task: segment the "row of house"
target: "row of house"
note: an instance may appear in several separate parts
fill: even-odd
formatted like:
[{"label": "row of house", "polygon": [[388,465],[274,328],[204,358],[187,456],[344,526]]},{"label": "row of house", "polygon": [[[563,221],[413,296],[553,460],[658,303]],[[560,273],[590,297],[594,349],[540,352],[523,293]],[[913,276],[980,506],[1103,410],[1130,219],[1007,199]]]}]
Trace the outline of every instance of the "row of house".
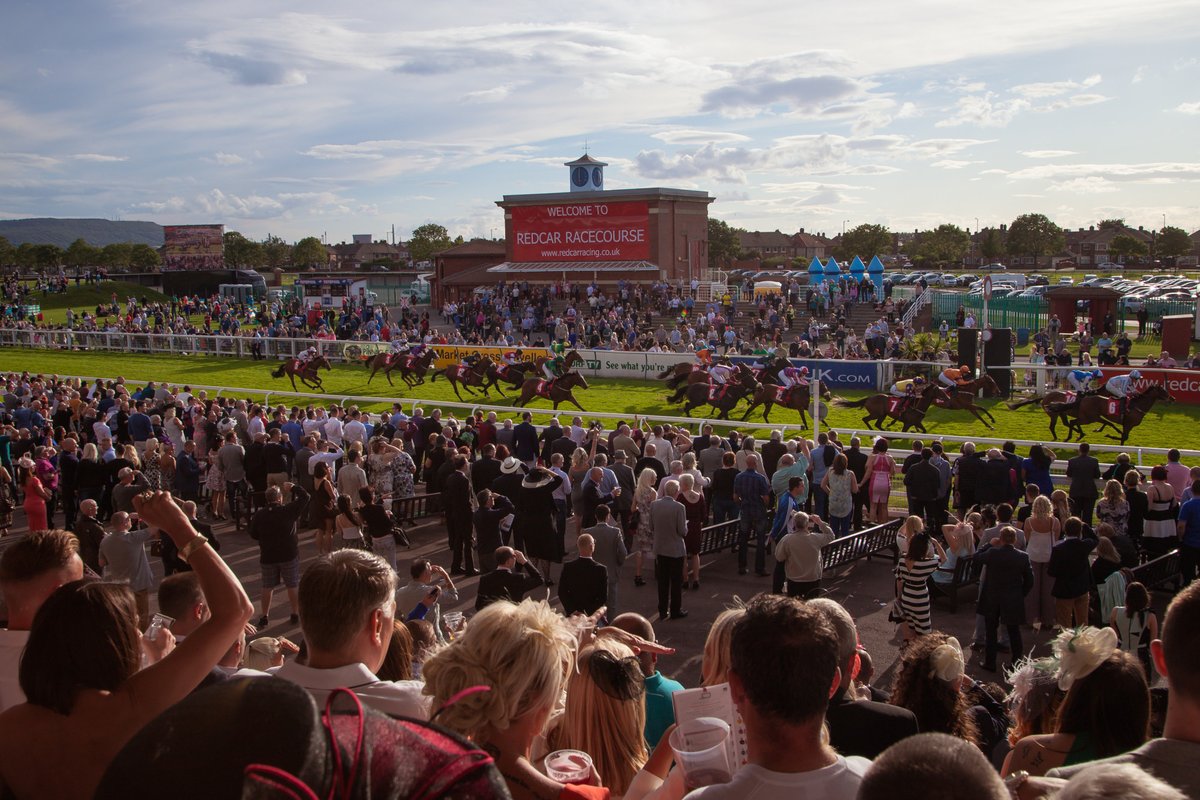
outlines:
[{"label": "row of house", "polygon": [[796,234],[784,234],[778,230],[771,232],[739,232],[740,249],[745,253],[757,252],[761,260],[778,258],[810,260],[816,258],[824,259],[830,256],[837,239],[830,239],[821,234],[808,233],[802,227]]}]

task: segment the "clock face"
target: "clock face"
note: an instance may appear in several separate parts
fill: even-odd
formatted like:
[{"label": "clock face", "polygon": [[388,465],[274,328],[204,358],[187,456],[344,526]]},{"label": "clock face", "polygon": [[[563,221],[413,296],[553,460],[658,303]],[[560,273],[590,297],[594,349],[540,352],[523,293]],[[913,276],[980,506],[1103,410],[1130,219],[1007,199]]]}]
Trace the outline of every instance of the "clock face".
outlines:
[{"label": "clock face", "polygon": [[592,167],[592,183],[599,189],[603,184],[603,174],[601,168],[597,167]]},{"label": "clock face", "polygon": [[584,167],[575,167],[572,171],[572,181],[574,185],[581,187],[587,184],[588,180],[588,170]]}]

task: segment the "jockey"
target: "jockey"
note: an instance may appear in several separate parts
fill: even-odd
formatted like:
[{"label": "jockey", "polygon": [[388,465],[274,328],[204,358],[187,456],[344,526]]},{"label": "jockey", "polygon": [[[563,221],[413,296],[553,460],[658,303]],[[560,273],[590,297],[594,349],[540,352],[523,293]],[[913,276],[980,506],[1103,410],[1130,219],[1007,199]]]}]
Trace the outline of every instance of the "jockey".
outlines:
[{"label": "jockey", "polygon": [[695,355],[700,364],[702,365],[711,367],[713,362],[713,349],[707,342],[700,345],[696,351]]},{"label": "jockey", "polygon": [[315,346],[311,346],[297,357],[297,366],[300,367],[304,366],[317,357],[318,353]]},{"label": "jockey", "polygon": [[543,371],[547,378],[551,380],[561,377],[564,371],[565,361],[563,353],[563,346],[559,343],[555,343],[555,345],[551,345],[552,357],[546,360],[543,364]]},{"label": "jockey", "polygon": [[1135,382],[1141,378],[1140,370],[1134,369],[1124,375],[1115,375],[1106,382],[1104,387],[1110,395],[1121,400],[1120,412],[1124,416],[1129,400],[1137,394]]},{"label": "jockey", "polygon": [[722,361],[711,366],[708,372],[712,382],[721,385],[726,384],[730,377],[735,372],[735,367],[726,361]]},{"label": "jockey", "polygon": [[807,378],[809,371],[806,366],[796,367],[789,365],[778,371],[778,376],[781,385],[785,388],[790,388],[794,386],[807,386],[809,382]]},{"label": "jockey", "polygon": [[1092,381],[1099,381],[1102,377],[1102,372],[1098,369],[1076,369],[1069,372],[1067,376],[1067,381],[1071,388],[1080,395],[1093,391]]},{"label": "jockey", "polygon": [[970,367],[966,365],[962,365],[958,369],[948,368],[942,371],[938,377],[939,382],[949,388],[956,388],[972,381],[972,371]]},{"label": "jockey", "polygon": [[892,396],[913,399],[919,392],[923,390],[926,384],[926,379],[922,376],[917,376],[913,378],[897,381],[890,387],[889,392]]},{"label": "jockey", "polygon": [[513,366],[522,362],[523,350],[517,347],[516,349],[505,351],[502,355],[502,362],[509,366]]}]

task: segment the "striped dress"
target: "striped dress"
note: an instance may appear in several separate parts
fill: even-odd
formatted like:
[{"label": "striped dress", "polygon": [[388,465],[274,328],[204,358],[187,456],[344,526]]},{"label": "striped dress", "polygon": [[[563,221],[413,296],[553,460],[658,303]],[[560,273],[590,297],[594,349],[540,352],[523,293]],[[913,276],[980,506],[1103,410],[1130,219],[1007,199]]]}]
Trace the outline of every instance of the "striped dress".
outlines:
[{"label": "striped dress", "polygon": [[927,580],[937,569],[940,563],[937,557],[914,561],[910,569],[906,560],[901,560],[898,566],[898,574],[903,584],[900,599],[900,610],[905,620],[918,635],[928,634],[931,630],[930,599]]}]

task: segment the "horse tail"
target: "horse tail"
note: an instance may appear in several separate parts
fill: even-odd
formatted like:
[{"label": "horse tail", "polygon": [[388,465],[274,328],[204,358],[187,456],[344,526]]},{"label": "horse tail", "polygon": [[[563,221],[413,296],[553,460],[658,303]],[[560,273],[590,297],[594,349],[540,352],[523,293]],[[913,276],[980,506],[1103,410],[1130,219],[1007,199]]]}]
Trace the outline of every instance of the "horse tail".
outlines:
[{"label": "horse tail", "polygon": [[436,381],[436,377],[440,374],[440,372],[435,370],[430,376],[430,381],[431,383]]},{"label": "horse tail", "polygon": [[658,375],[658,379],[665,379],[673,376],[675,367],[671,367],[662,372]]},{"label": "horse tail", "polygon": [[1035,396],[1027,398],[1006,403],[1006,406],[1011,410],[1016,410],[1027,405],[1040,401],[1041,398]]},{"label": "horse tail", "polygon": [[686,376],[676,376],[672,376],[666,380],[666,385],[669,389],[674,390],[678,389],[680,385],[684,380]]},{"label": "horse tail", "polygon": [[676,387],[674,392],[669,396],[667,402],[672,403],[672,404],[681,402],[684,400],[687,393],[688,385]]},{"label": "horse tail", "polygon": [[287,362],[285,361],[280,364],[276,369],[272,371],[271,375],[275,378],[280,378],[285,376],[285,366]]},{"label": "horse tail", "polygon": [[374,362],[374,357],[366,356],[363,360],[364,365],[367,369],[371,369],[372,365]]},{"label": "horse tail", "polygon": [[870,396],[861,399],[852,401],[841,398],[834,398],[831,402],[836,406],[844,408],[863,408],[871,398]]}]

